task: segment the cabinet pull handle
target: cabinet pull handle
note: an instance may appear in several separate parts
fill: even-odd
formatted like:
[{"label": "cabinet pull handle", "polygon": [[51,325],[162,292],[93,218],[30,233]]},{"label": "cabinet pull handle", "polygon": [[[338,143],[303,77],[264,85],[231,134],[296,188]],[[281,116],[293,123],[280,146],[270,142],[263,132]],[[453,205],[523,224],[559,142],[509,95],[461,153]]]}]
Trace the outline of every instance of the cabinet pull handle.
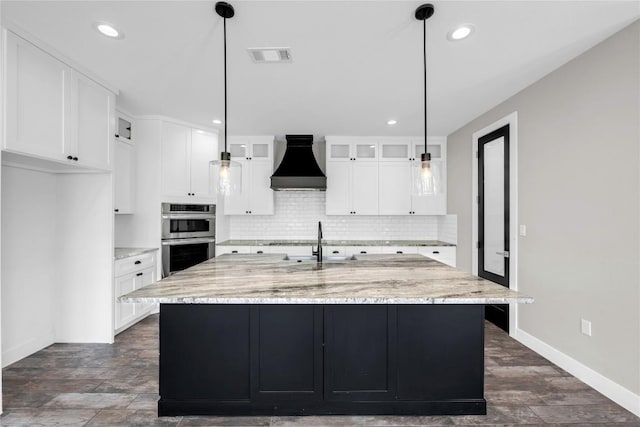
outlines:
[{"label": "cabinet pull handle", "polygon": [[441,252],[437,251],[434,251],[431,253],[435,254],[439,254]]},{"label": "cabinet pull handle", "polygon": [[75,161],[78,161],[78,157],[73,157],[74,162]]},{"label": "cabinet pull handle", "polygon": [[133,263],[136,265],[138,265],[142,263],[140,262],[142,261],[138,260]]},{"label": "cabinet pull handle", "polygon": [[232,254],[236,254],[239,252],[236,250],[232,250],[231,254],[232,252]]},{"label": "cabinet pull handle", "polygon": [[117,209],[114,209],[115,212],[119,212],[119,209],[115,208]]},{"label": "cabinet pull handle", "polygon": [[70,155],[68,156],[67,157],[68,160],[73,160],[73,156]]},{"label": "cabinet pull handle", "polygon": [[257,254],[263,254],[263,251],[259,250],[261,251],[257,251]]},{"label": "cabinet pull handle", "polygon": [[360,254],[367,254],[367,251],[360,251]]},{"label": "cabinet pull handle", "polygon": [[339,254],[339,251],[336,250],[336,251],[331,252],[334,254]]},{"label": "cabinet pull handle", "polygon": [[137,276],[142,276],[143,274],[144,273],[140,272],[135,275]]},{"label": "cabinet pull handle", "polygon": [[403,251],[396,251],[396,254],[403,254]]}]

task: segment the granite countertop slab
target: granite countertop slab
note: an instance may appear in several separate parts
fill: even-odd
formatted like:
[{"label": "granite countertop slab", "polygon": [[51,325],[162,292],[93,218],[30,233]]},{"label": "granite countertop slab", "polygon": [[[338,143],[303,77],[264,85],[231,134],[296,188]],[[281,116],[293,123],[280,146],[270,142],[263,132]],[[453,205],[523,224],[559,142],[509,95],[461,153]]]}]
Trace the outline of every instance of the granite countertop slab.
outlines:
[{"label": "granite countertop slab", "polygon": [[114,248],[114,259],[117,260],[126,258],[140,255],[145,253],[157,251],[159,248]]},{"label": "granite countertop slab", "polygon": [[120,302],[137,303],[189,303],[228,304],[489,304],[532,303],[532,298],[420,255],[359,255],[356,260],[334,261],[319,265],[314,261],[298,262],[284,259],[285,254],[241,255],[226,254],[209,260],[164,279],[151,285],[120,297]]},{"label": "granite countertop slab", "polygon": [[[323,246],[457,246],[454,244],[448,243],[436,240],[323,240]],[[313,246],[317,245],[317,240],[228,240],[217,244],[220,246]]]}]

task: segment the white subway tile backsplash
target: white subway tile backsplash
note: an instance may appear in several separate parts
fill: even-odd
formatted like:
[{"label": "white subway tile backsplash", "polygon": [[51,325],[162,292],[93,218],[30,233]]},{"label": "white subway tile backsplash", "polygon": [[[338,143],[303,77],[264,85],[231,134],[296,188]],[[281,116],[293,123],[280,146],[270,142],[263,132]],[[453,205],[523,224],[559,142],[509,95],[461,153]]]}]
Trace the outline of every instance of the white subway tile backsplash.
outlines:
[{"label": "white subway tile backsplash", "polygon": [[445,215],[441,216],[438,216],[438,240],[449,243],[457,244],[457,215]]},{"label": "white subway tile backsplash", "polygon": [[[445,238],[447,242],[456,242],[456,216],[327,216],[325,212],[325,192],[313,191],[275,191],[275,214],[267,216],[231,216],[229,239],[315,239],[317,235],[317,222],[322,220],[324,240],[435,240]],[[443,226],[443,232],[438,230]]]}]

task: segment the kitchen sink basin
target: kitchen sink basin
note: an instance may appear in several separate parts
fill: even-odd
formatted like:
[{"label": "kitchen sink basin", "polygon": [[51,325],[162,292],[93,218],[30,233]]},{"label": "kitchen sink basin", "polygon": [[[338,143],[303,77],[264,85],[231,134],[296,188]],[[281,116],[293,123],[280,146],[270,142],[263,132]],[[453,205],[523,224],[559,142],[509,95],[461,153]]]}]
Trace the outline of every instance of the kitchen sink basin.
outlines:
[{"label": "kitchen sink basin", "polygon": [[[284,260],[299,262],[317,262],[316,256],[308,255],[289,255],[284,258]],[[322,257],[322,262],[338,262],[345,261],[356,260],[355,256],[341,256],[337,255],[335,256],[326,256]]]}]

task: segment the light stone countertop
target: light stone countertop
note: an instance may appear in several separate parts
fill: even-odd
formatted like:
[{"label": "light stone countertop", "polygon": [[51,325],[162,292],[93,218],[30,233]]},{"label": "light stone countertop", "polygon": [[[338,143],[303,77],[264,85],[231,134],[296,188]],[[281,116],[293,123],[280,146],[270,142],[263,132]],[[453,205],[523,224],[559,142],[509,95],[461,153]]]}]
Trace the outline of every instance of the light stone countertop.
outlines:
[{"label": "light stone countertop", "polygon": [[[327,240],[323,239],[323,246],[415,246],[419,247],[424,246],[455,246],[457,245],[437,240]],[[219,246],[313,246],[317,245],[317,240],[229,240],[216,244]]]},{"label": "light stone countertop", "polygon": [[146,287],[120,297],[120,302],[137,303],[191,303],[214,304],[492,304],[531,303],[534,299],[420,255],[359,255],[356,260],[324,262],[320,267],[315,261],[298,262],[284,259],[284,254],[226,254],[187,269]]},{"label": "light stone countertop", "polygon": [[117,260],[126,258],[140,255],[149,252],[153,252],[158,250],[158,248],[114,248],[114,259]]}]

